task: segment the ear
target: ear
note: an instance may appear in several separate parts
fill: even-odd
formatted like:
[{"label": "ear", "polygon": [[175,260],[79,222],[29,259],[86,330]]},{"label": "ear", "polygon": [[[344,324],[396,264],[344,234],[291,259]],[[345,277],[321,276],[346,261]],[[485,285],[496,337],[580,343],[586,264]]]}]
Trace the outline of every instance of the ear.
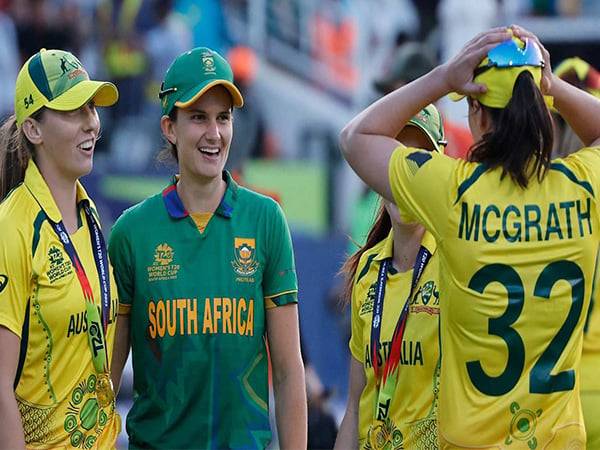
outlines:
[{"label": "ear", "polygon": [[43,134],[38,121],[29,117],[25,119],[22,125],[22,129],[24,134],[29,141],[34,145],[40,145],[43,141]]},{"label": "ear", "polygon": [[162,133],[165,137],[171,144],[176,145],[177,141],[177,137],[174,128],[175,124],[173,120],[167,115],[162,115],[160,123]]}]

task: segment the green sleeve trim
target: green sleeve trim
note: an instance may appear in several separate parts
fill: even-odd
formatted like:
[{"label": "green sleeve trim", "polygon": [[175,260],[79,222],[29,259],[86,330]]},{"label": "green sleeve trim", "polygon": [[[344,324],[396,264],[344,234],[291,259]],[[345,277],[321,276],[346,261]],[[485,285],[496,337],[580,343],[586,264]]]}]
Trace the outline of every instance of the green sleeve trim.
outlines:
[{"label": "green sleeve trim", "polygon": [[282,306],[289,304],[296,303],[298,302],[297,291],[291,291],[276,295],[272,296],[265,297],[265,304],[267,308]]}]

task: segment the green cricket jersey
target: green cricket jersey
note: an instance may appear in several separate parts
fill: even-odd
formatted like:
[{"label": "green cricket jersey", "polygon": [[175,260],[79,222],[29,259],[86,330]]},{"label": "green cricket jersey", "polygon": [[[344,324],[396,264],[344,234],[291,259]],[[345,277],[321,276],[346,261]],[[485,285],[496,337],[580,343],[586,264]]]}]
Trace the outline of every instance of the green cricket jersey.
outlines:
[{"label": "green cricket jersey", "polygon": [[217,210],[202,234],[184,208],[174,183],[158,194],[127,210],[114,225],[109,247],[120,296],[120,314],[130,314],[134,380],[134,403],[126,422],[131,448],[242,449],[267,447],[271,437],[268,416],[268,390],[265,311],[269,308],[297,302],[297,280],[289,230],[279,205],[271,199],[239,186],[224,172],[227,189]]}]

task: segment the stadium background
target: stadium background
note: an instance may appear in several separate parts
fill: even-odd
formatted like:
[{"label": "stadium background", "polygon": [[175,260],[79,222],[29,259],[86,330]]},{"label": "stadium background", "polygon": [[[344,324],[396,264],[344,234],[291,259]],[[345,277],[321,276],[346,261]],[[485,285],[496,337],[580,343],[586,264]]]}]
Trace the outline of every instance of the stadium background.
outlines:
[{"label": "stadium background", "polygon": [[[14,80],[21,64],[41,47],[67,49],[78,55],[93,77],[113,80],[122,94],[118,106],[101,112],[103,134],[96,151],[94,172],[83,181],[98,205],[106,231],[123,209],[162,188],[175,168],[155,162],[160,148],[158,86],[166,69],[177,54],[194,46],[207,46],[231,57],[237,77],[242,83],[247,104],[244,111],[236,113],[235,139],[230,152],[230,168],[239,173],[245,184],[278,196],[291,226],[300,288],[300,316],[304,355],[310,366],[309,394],[315,406],[341,420],[347,388],[349,313],[339,308],[336,290],[341,280],[336,274],[345,255],[353,248],[349,236],[360,241],[363,231],[355,224],[366,223],[374,213],[372,204],[361,201],[363,186],[340,159],[336,141],[340,128],[359,110],[377,97],[372,82],[391,66],[397,47],[412,39],[427,44],[440,62],[455,52],[474,34],[495,25],[518,23],[537,33],[550,51],[554,66],[568,56],[579,56],[600,68],[600,0],[317,0],[0,0],[0,118],[13,113]],[[447,119],[466,127],[466,105],[442,101],[439,106]],[[127,368],[118,407],[125,414],[131,401],[131,368]],[[124,434],[119,445],[127,446]]]}]

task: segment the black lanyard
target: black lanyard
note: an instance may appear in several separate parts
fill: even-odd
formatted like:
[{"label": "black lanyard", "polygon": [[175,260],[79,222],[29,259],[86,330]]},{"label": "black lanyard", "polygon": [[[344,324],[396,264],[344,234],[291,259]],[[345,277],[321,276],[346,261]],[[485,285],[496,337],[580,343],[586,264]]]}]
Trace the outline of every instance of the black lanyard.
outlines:
[{"label": "black lanyard", "polygon": [[[390,374],[397,369],[400,357],[400,351],[405,328],[409,311],[410,301],[422,274],[433,253],[421,244],[413,268],[412,282],[410,291],[397,322],[391,342],[391,350],[388,358],[385,363],[383,375],[380,377],[380,369],[377,356],[383,315],[383,305],[385,294],[385,289],[389,267],[392,262],[392,258],[387,258],[382,261],[380,266],[377,280],[375,301],[372,318],[370,346],[372,365],[375,373],[376,387],[379,388],[380,384],[385,384]],[[381,388],[380,392],[385,389]]]}]

